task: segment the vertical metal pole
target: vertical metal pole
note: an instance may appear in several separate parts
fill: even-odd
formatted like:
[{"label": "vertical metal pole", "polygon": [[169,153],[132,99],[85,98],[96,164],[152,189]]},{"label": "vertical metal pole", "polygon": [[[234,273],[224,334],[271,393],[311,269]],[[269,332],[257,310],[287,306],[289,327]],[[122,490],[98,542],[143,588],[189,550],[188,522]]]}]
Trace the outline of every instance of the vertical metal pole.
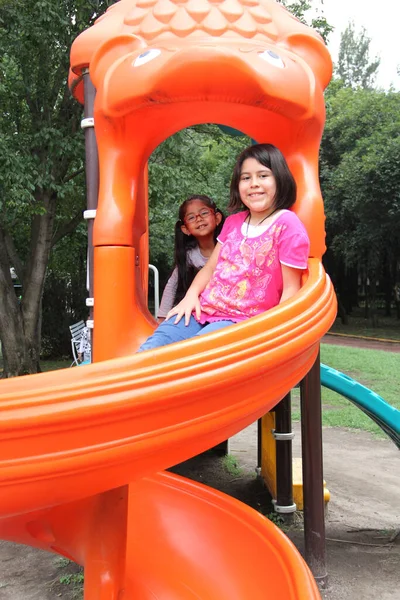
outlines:
[{"label": "vertical metal pole", "polygon": [[262,418],[260,418],[257,422],[257,465],[256,470],[257,476],[261,476],[262,462]]},{"label": "vertical metal pole", "polygon": [[[88,211],[97,210],[99,185],[99,167],[97,143],[95,133],[94,126],[84,127],[85,141],[86,169],[86,179],[87,207]],[[84,99],[84,116],[85,120],[93,119],[94,111],[94,104],[96,91],[91,81],[88,68],[83,70]],[[94,253],[93,242],[93,218],[88,218],[88,256],[87,261],[89,298],[93,300],[94,294],[94,280],[93,257]],[[93,302],[89,301],[89,318],[93,321]],[[92,358],[93,356],[93,328],[91,334]]]},{"label": "vertical metal pole", "polygon": [[154,281],[154,317],[157,318],[159,309],[159,273],[158,268],[151,264],[149,264],[149,270],[153,271]]},{"label": "vertical metal pole", "polygon": [[320,356],[318,352],[318,356],[313,366],[300,385],[303,470],[304,525],[305,547],[305,558],[318,584],[325,588],[327,581],[325,535],[325,523],[323,485],[322,421],[321,400],[320,365]]},{"label": "vertical metal pole", "polygon": [[292,460],[292,440],[294,435],[292,431],[291,414],[291,396],[290,391],[275,408],[275,428],[274,435],[276,442],[276,476],[277,494],[275,506],[275,511],[283,515],[286,521],[291,521],[296,510],[296,506],[293,501],[293,483]]}]

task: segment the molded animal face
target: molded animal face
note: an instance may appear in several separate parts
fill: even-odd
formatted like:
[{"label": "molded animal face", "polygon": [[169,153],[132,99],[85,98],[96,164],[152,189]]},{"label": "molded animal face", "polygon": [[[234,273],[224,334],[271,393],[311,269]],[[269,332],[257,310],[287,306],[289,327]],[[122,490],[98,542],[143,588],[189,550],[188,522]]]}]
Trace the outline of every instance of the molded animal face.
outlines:
[{"label": "molded animal face", "polygon": [[[325,117],[323,91],[332,76],[332,62],[324,42],[317,32],[301,23],[274,0],[119,0],[95,24],[76,39],[71,50],[71,67],[70,84],[76,97],[83,100],[80,78],[82,69],[89,66],[91,78],[97,90],[95,107],[96,137],[98,141],[102,184],[95,227],[96,240],[99,245],[118,244],[138,246],[141,242],[132,232],[146,229],[145,213],[139,198],[145,188],[144,167],[153,149],[176,131],[196,123],[218,123],[239,129],[257,141],[274,143],[283,152],[297,183],[297,199],[294,209],[306,226],[311,240],[311,256],[321,256],[325,250],[323,205],[318,180],[318,153]],[[141,226],[132,224],[141,210]]]},{"label": "molded animal face", "polygon": [[[331,59],[323,41],[317,33],[301,23],[273,0],[120,0],[96,21],[95,25],[78,37],[71,50],[71,68],[78,74],[85,63],[89,64],[93,81],[98,89],[107,78],[105,94],[109,111],[121,114],[129,106],[130,110],[148,103],[181,101],[208,98],[208,91],[212,89],[210,99],[225,99],[263,106],[263,97],[272,95],[279,98],[283,105],[297,105],[296,113],[304,115],[312,108],[314,94],[323,90],[331,76]],[[122,80],[125,98],[119,97]],[[292,87],[296,87],[296,98],[293,97]],[[288,92],[288,80],[291,84]]]}]

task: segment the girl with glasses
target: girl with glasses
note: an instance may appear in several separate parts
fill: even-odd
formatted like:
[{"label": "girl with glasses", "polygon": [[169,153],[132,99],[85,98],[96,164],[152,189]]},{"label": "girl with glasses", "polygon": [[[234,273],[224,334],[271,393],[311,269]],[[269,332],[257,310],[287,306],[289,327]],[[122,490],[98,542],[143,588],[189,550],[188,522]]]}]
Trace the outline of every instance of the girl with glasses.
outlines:
[{"label": "girl with glasses", "polygon": [[179,218],[175,225],[174,269],[164,289],[157,317],[159,323],[164,321],[169,311],[183,299],[197,273],[206,263],[213,251],[224,221],[224,215],[216,206],[212,199],[205,195],[192,195],[183,202],[179,209]]}]

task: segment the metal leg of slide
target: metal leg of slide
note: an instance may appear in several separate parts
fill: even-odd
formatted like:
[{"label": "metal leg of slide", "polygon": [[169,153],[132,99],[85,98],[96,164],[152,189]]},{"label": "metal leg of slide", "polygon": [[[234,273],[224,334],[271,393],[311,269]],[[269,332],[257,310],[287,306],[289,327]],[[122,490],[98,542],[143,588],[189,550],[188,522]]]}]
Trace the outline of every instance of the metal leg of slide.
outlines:
[{"label": "metal leg of slide", "polygon": [[296,510],[296,505],[293,501],[293,482],[292,459],[292,440],[294,436],[292,431],[291,414],[291,395],[290,391],[275,408],[275,429],[273,433],[276,443],[276,489],[277,493],[275,505],[275,511],[280,514],[284,518],[285,522],[289,523],[293,521],[293,515]]},{"label": "metal leg of slide", "polygon": [[262,461],[262,418],[260,418],[257,422],[257,460],[256,473],[258,477],[261,477]]},{"label": "metal leg of slide", "polygon": [[321,400],[320,368],[320,358],[319,354],[313,366],[300,385],[301,401],[301,423],[302,435],[304,519],[305,558],[317,582],[322,587],[326,587],[327,581],[325,535],[325,523],[323,485],[322,421]]}]

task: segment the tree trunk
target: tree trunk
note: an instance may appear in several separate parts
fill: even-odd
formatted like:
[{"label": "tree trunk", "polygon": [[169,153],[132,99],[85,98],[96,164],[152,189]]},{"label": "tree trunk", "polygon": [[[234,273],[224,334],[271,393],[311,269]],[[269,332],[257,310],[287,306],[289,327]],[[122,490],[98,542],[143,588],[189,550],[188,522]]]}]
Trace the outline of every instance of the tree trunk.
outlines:
[{"label": "tree trunk", "polygon": [[386,251],[385,251],[384,255],[383,268],[383,287],[384,291],[385,311],[385,317],[391,317],[391,307],[392,301],[393,283],[394,285],[391,266],[391,262]]},{"label": "tree trunk", "polygon": [[25,356],[23,325],[21,310],[14,289],[9,267],[6,269],[0,267],[0,290],[2,301],[2,309],[0,312],[0,337],[2,344],[3,366],[3,377],[19,375],[28,372],[28,365],[26,365]]},{"label": "tree trunk", "polygon": [[26,344],[24,332],[24,323],[20,304],[15,292],[10,272],[9,260],[5,248],[3,231],[0,227],[0,290],[2,310],[0,312],[0,338],[2,343],[3,369],[2,377],[11,377],[28,373],[37,372],[37,367],[31,364],[29,349]]},{"label": "tree trunk", "polygon": [[368,316],[370,324],[374,328],[378,326],[378,317],[376,308],[377,300],[376,294],[377,288],[377,279],[374,275],[368,280],[370,281],[369,290],[369,312]]},{"label": "tree trunk", "polygon": [[0,289],[2,309],[0,316],[0,338],[2,343],[3,359],[3,378],[35,373],[40,372],[40,318],[41,304],[47,264],[51,247],[55,208],[55,198],[46,197],[41,199],[47,210],[45,214],[35,216],[32,223],[30,249],[30,257],[25,269],[26,275],[23,280],[22,299],[20,304],[15,293],[10,273],[10,259],[6,247],[4,232],[0,227]]},{"label": "tree trunk", "polygon": [[349,321],[345,308],[341,300],[341,298],[339,294],[337,294],[338,310],[338,314],[340,318],[343,325],[348,325]]}]

